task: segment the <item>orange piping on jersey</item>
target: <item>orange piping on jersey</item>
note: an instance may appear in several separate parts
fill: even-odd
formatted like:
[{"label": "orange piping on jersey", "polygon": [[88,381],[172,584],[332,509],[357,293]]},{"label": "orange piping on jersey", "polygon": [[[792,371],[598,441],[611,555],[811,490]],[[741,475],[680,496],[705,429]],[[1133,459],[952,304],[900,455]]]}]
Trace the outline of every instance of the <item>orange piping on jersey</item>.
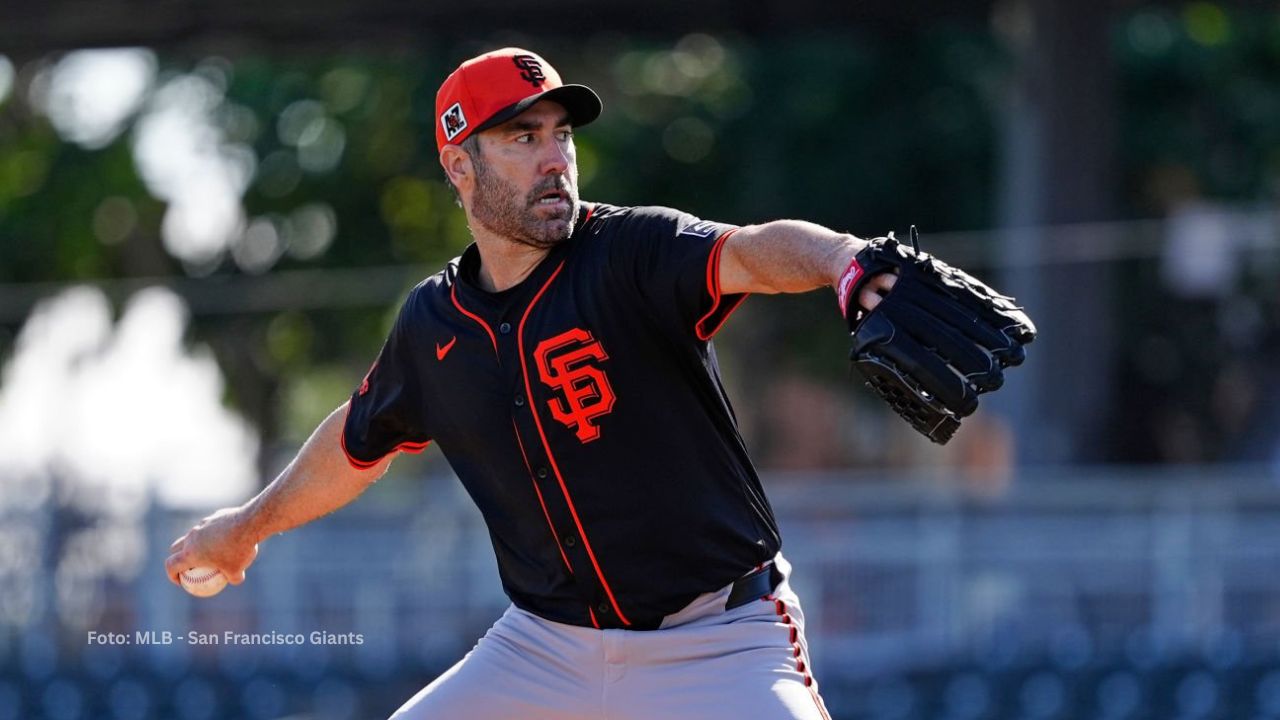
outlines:
[{"label": "orange piping on jersey", "polygon": [[[702,341],[708,341],[720,329],[730,316],[750,294],[744,293],[734,301],[732,305],[726,308],[721,308],[720,265],[720,259],[725,241],[738,230],[734,228],[723,234],[715,243],[708,259],[706,279],[708,292],[712,299],[712,306],[704,316],[698,320],[695,326],[695,332],[698,339]],[[717,312],[723,313],[713,327],[709,329],[705,328],[706,323],[715,319]]]},{"label": "orange piping on jersey", "polygon": [[554,541],[570,574],[574,572],[572,567],[564,551],[557,531],[550,516],[542,494],[535,479],[517,427],[513,418],[513,431],[517,440],[520,451],[534,488]]},{"label": "orange piping on jersey", "polygon": [[531,301],[523,314],[517,330],[518,346],[522,373],[526,388],[527,405],[532,415],[548,458],[583,544],[599,580],[613,608],[624,625],[631,624],[621,610],[603,574],[569,493],[541,423],[532,391],[523,345],[523,329],[532,309],[562,270],[564,265],[563,259]]},{"label": "orange piping on jersey", "polygon": [[588,606],[589,615],[593,625],[595,629],[600,629],[599,623],[595,615],[593,610]]},{"label": "orange piping on jersey", "polygon": [[416,443],[407,441],[398,445],[390,451],[377,459],[372,461],[365,461],[352,457],[345,443],[345,433],[346,421],[351,410],[349,401],[344,416],[343,427],[340,433],[340,446],[349,464],[359,470],[366,470],[378,464],[389,454],[400,451],[416,454],[421,453],[429,445],[430,441]]},{"label": "orange piping on jersey", "polygon": [[460,312],[473,320],[483,328],[489,337],[496,355],[498,355],[498,349],[495,334],[486,322],[477,315],[463,308],[459,302],[456,295],[456,285],[452,285],[450,291],[450,296],[453,303]]}]

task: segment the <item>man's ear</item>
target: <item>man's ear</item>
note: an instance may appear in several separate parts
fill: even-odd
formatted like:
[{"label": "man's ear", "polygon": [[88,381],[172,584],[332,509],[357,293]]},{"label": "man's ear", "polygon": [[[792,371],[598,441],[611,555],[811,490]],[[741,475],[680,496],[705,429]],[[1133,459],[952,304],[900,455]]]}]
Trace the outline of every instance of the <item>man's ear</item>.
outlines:
[{"label": "man's ear", "polygon": [[459,146],[454,144],[447,144],[441,149],[439,157],[440,163],[450,181],[460,190],[474,181],[474,168],[469,154]]}]

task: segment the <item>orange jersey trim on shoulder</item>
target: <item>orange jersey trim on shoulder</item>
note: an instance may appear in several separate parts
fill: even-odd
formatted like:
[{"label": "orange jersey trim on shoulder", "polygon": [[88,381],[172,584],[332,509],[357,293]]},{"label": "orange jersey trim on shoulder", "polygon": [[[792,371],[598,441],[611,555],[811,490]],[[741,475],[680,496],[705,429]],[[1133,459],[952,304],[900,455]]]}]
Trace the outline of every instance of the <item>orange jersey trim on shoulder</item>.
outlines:
[{"label": "orange jersey trim on shoulder", "polygon": [[743,293],[729,303],[724,303],[720,285],[720,260],[724,242],[738,230],[735,228],[726,232],[716,241],[709,255],[706,271],[707,290],[712,300],[712,306],[695,325],[695,334],[700,341],[708,341],[715,335],[735,310],[749,297],[749,293]]},{"label": "orange jersey trim on shoulder", "polygon": [[407,452],[413,454],[422,453],[430,444],[430,440],[418,443],[412,442],[401,443],[388,452],[373,461],[366,461],[353,457],[349,451],[345,439],[346,422],[349,417],[351,408],[349,402],[344,417],[343,425],[340,435],[340,446],[347,461],[353,468],[360,470],[367,470],[375,466],[388,456],[396,452]]}]

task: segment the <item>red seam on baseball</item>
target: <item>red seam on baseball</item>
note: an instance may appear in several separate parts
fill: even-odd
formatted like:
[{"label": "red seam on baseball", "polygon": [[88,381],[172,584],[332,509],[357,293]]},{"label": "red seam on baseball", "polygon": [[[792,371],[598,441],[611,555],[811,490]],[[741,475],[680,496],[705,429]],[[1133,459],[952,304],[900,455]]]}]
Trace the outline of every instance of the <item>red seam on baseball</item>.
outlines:
[{"label": "red seam on baseball", "polygon": [[212,569],[208,574],[194,577],[188,574],[195,568],[182,572],[182,578],[192,583],[202,583],[215,577],[220,573],[217,569]]}]

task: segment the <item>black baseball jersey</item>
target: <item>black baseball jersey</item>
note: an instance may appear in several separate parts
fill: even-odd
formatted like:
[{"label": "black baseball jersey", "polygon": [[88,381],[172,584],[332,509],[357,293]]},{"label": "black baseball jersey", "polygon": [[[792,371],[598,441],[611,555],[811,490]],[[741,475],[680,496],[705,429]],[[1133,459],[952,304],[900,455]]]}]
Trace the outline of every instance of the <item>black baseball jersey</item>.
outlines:
[{"label": "black baseball jersey", "polygon": [[416,451],[435,441],[486,519],[505,590],[515,605],[552,621],[605,628],[652,629],[699,594],[721,588],[774,556],[781,546],[777,525],[735,423],[710,339],[746,295],[722,295],[717,271],[723,241],[737,229],[666,208],[584,205],[572,236],[552,249],[528,277],[507,291],[485,293],[477,282],[480,257],[475,245],[411,291],[374,366],[352,397],[343,433],[343,448],[353,466],[368,467],[396,449]]}]

